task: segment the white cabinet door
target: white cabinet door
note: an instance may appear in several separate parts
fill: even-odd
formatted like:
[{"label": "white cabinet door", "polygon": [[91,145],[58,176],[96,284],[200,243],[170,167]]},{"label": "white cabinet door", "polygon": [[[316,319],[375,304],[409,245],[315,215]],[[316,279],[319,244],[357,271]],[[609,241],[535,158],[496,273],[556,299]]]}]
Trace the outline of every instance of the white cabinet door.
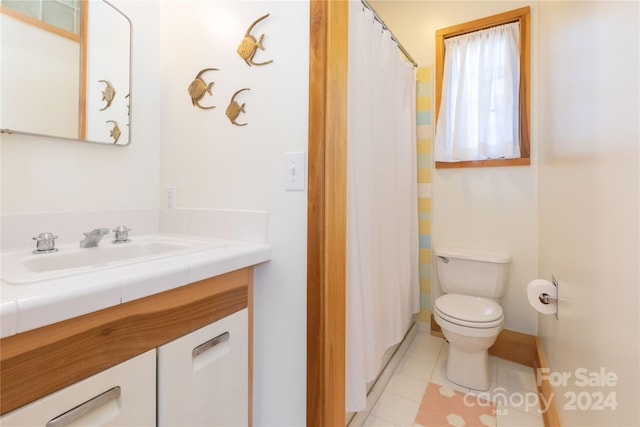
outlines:
[{"label": "white cabinet door", "polygon": [[248,310],[244,309],[158,348],[158,426],[248,426]]},{"label": "white cabinet door", "polygon": [[154,426],[156,419],[156,351],[152,350],[138,356],[8,413],[0,417],[0,425],[4,427],[23,426],[72,427],[89,426]]}]

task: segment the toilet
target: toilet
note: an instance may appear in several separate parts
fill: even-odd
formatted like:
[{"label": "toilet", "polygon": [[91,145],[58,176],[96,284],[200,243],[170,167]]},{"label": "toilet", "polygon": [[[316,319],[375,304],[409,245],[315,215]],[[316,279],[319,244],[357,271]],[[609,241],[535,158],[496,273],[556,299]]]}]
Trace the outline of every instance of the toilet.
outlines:
[{"label": "toilet", "polygon": [[509,266],[511,259],[510,254],[451,248],[434,248],[437,279],[443,294],[435,300],[433,311],[434,318],[449,343],[449,350],[446,369],[446,376],[448,380],[463,387],[479,390],[488,390],[491,383],[489,368],[488,350],[494,343],[504,324],[504,314],[499,302],[506,288]]}]

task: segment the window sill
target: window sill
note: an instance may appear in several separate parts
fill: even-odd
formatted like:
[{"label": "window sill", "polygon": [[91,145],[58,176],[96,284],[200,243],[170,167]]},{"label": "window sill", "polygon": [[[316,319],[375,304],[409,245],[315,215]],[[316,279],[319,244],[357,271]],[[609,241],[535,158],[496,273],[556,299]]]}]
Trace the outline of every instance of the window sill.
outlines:
[{"label": "window sill", "polygon": [[435,168],[438,169],[461,168],[482,167],[495,167],[518,166],[526,166],[530,165],[530,157],[525,158],[503,159],[496,159],[473,161],[449,162],[435,162]]}]

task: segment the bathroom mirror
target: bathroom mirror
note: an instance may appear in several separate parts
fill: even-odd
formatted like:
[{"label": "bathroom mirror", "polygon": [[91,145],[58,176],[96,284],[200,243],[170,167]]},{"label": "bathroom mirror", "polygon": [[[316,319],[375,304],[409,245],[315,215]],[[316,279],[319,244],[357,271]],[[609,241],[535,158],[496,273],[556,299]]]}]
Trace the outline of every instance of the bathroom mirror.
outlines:
[{"label": "bathroom mirror", "polygon": [[2,53],[0,91],[0,132],[50,137],[123,146],[130,144],[131,58],[131,22],[125,15],[106,0],[71,0],[63,2],[48,0],[2,0],[0,4],[0,49]]}]

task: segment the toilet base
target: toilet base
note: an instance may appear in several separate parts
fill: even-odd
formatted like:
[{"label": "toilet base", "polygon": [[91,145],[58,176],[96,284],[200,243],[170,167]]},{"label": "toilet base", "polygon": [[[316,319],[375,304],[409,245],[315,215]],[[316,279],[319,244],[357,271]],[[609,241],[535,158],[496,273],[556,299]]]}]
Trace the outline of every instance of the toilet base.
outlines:
[{"label": "toilet base", "polygon": [[460,386],[477,390],[489,390],[491,383],[491,378],[489,366],[488,349],[472,352],[463,351],[450,344],[446,369],[446,376],[448,380]]}]

